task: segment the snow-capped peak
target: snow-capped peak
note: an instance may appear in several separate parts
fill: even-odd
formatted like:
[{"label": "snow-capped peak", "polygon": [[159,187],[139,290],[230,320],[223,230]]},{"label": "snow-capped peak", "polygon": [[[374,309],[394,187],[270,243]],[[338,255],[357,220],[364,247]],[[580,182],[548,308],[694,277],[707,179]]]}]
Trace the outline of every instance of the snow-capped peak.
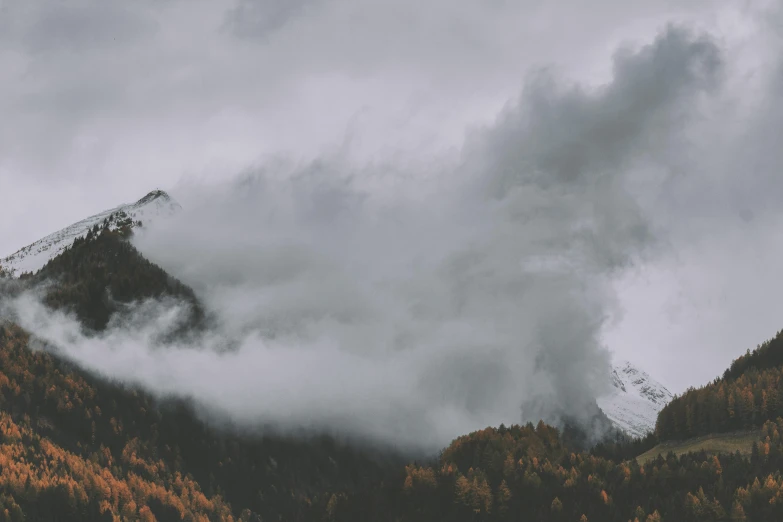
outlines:
[{"label": "snow-capped peak", "polygon": [[114,230],[126,226],[131,228],[146,227],[158,219],[168,217],[181,210],[181,206],[163,190],[154,190],[134,203],[118,206],[82,220],[37,241],[0,260],[0,267],[14,277],[26,272],[36,272],[67,248],[79,237],[83,237],[97,224],[101,229],[105,225]]},{"label": "snow-capped peak", "polygon": [[635,436],[642,436],[654,430],[658,413],[673,397],[671,392],[645,372],[628,361],[617,361],[612,368],[612,388],[611,392],[597,399],[598,405],[615,425],[630,435]]}]

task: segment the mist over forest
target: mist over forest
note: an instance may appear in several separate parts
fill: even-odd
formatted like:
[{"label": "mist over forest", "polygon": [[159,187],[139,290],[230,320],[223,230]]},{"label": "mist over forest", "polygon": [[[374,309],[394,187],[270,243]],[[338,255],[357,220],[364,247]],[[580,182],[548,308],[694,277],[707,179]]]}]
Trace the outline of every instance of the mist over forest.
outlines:
[{"label": "mist over forest", "polygon": [[779,242],[783,116],[783,11],[773,2],[626,3],[604,0],[590,10],[573,2],[412,3],[305,0],[283,4],[257,0],[127,5],[76,0],[56,6],[35,2],[0,6],[0,149],[0,323],[0,520],[118,520],[549,520],[568,521],[778,520],[783,489],[783,396],[777,273],[783,254]]}]

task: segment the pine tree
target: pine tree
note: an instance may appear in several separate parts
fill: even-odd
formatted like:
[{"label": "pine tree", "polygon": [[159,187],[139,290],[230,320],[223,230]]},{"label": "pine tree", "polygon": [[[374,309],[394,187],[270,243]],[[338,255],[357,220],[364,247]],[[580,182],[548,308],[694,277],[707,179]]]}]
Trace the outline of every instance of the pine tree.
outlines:
[{"label": "pine tree", "polygon": [[738,502],[740,501],[735,500],[732,507],[731,514],[731,522],[746,522],[747,520],[743,506]]}]

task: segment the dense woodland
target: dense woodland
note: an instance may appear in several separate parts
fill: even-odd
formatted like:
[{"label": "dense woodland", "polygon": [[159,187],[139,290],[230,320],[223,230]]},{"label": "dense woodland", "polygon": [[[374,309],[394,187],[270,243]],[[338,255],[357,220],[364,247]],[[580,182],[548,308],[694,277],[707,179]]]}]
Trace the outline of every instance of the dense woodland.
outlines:
[{"label": "dense woodland", "polygon": [[126,239],[131,233],[130,227],[126,225],[113,231],[107,227],[99,230],[98,225],[83,238],[78,238],[71,247],[50,261],[36,274],[21,274],[20,279],[30,285],[47,285],[45,303],[54,308],[64,308],[74,313],[86,328],[99,331],[106,327],[112,315],[121,314],[129,303],[147,299],[168,297],[190,306],[190,315],[185,325],[188,329],[202,328],[206,314],[192,290],[143,257]]},{"label": "dense woodland", "polygon": [[[544,521],[603,522],[774,521],[783,520],[783,394],[783,343],[780,336],[735,361],[721,378],[674,399],[660,414],[656,433],[639,440],[608,440],[588,449],[577,426],[562,432],[544,423],[487,428],[456,439],[435,458],[414,462],[387,450],[340,442],[328,437],[288,438],[207,425],[186,401],[157,401],[142,391],[106,381],[75,368],[10,322],[0,323],[0,521],[153,520],[418,521]],[[73,311],[89,331],[102,329],[130,302],[166,296],[193,303],[189,328],[202,328],[206,318],[194,292],[142,257],[124,238],[128,231],[95,230],[36,274],[25,275],[12,291],[44,284],[47,305]],[[634,458],[662,441],[738,429],[758,429],[758,438],[751,455],[694,453],[677,457],[672,452],[640,465]]]},{"label": "dense woodland", "polygon": [[[46,352],[30,350],[28,336],[18,328],[6,325],[0,332],[0,425],[6,435],[0,448],[0,481],[8,496],[25,509],[43,505],[50,506],[52,511],[37,515],[33,509],[28,520],[53,520],[51,513],[60,513],[58,520],[105,520],[96,515],[108,509],[110,513],[142,516],[139,510],[147,504],[159,520],[199,520],[198,515],[207,515],[210,520],[228,519],[228,502],[264,516],[289,520],[311,519],[325,510],[329,492],[351,492],[377,481],[399,466],[399,461],[381,455],[373,456],[326,437],[304,440],[290,440],[278,437],[235,434],[214,430],[199,420],[185,403],[157,403],[144,393],[106,382],[72,368]],[[107,487],[101,482],[84,484],[83,478],[91,474],[113,480],[117,488],[130,488],[131,497],[124,497],[128,504],[104,503]],[[59,487],[60,479],[52,481],[55,474],[70,484],[81,483],[86,490],[69,489],[69,496],[47,496],[50,487]],[[187,493],[177,493],[180,482],[190,488]],[[143,487],[160,486],[151,497]],[[172,495],[186,495],[177,501]],[[232,512],[238,518],[241,510]]]},{"label": "dense woodland", "polygon": [[408,465],[401,490],[391,496],[388,489],[378,494],[388,502],[383,509],[375,509],[370,518],[362,518],[361,505],[367,498],[350,498],[337,505],[337,520],[419,521],[439,520],[470,521],[627,521],[652,522],[662,520],[675,522],[734,520],[783,521],[783,445],[780,434],[783,429],[783,419],[767,422],[759,436],[759,442],[750,459],[739,454],[713,455],[698,453],[677,457],[671,453],[639,466],[636,460],[614,461],[588,453],[572,453],[560,441],[557,430],[543,424],[485,429],[457,439],[444,451],[436,464],[429,466]]}]

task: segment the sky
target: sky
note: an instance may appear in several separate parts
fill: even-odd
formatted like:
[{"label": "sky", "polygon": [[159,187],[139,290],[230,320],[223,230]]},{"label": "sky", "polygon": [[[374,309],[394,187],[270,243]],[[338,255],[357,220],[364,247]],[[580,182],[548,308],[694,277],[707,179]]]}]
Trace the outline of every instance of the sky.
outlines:
[{"label": "sky", "polygon": [[[0,252],[4,255],[78,219],[161,188],[200,213],[202,239],[175,228],[147,240],[154,259],[192,283],[222,267],[247,284],[265,285],[251,274],[269,259],[252,257],[270,246],[266,239],[248,243],[226,232],[251,224],[297,239],[310,250],[346,267],[361,260],[382,267],[357,276],[362,283],[386,279],[439,292],[433,274],[423,270],[400,280],[395,247],[415,253],[435,266],[453,245],[485,240],[494,285],[515,280],[502,258],[517,264],[523,256],[574,254],[581,264],[535,290],[556,297],[537,310],[530,298],[504,295],[497,302],[529,316],[517,325],[509,314],[497,336],[504,347],[522,325],[552,328],[571,320],[567,333],[583,332],[583,373],[592,376],[603,351],[634,362],[677,393],[715,378],[738,355],[775,334],[782,327],[777,296],[783,289],[777,270],[783,258],[780,164],[783,154],[774,139],[783,131],[783,51],[780,7],[769,1],[574,1],[434,0],[425,4],[408,0],[270,0],[128,2],[0,0]],[[246,268],[212,257],[189,264],[201,243],[195,239],[220,244],[222,252],[243,247],[253,265]],[[335,221],[325,230],[317,223],[336,206],[373,227]],[[480,308],[490,297],[468,289],[469,325],[486,318]],[[299,179],[314,172],[331,187],[324,198],[307,183],[278,181],[287,175]],[[216,304],[236,301],[230,285],[203,286]],[[570,316],[564,295],[587,286],[586,301]],[[433,301],[441,326],[457,320],[453,310]],[[257,208],[281,202],[287,207],[273,220]],[[595,222],[594,235],[570,234],[586,220]],[[237,205],[236,186],[258,199]],[[317,287],[324,272],[319,268],[302,279]],[[378,241],[379,234],[408,236],[410,241]],[[302,218],[310,197],[325,203]],[[575,352],[563,351],[550,363],[560,365]],[[279,297],[293,300],[301,295],[288,288]],[[535,187],[535,192],[513,192],[514,186]],[[208,196],[223,193],[220,207]],[[164,249],[179,237],[176,252]]]}]

